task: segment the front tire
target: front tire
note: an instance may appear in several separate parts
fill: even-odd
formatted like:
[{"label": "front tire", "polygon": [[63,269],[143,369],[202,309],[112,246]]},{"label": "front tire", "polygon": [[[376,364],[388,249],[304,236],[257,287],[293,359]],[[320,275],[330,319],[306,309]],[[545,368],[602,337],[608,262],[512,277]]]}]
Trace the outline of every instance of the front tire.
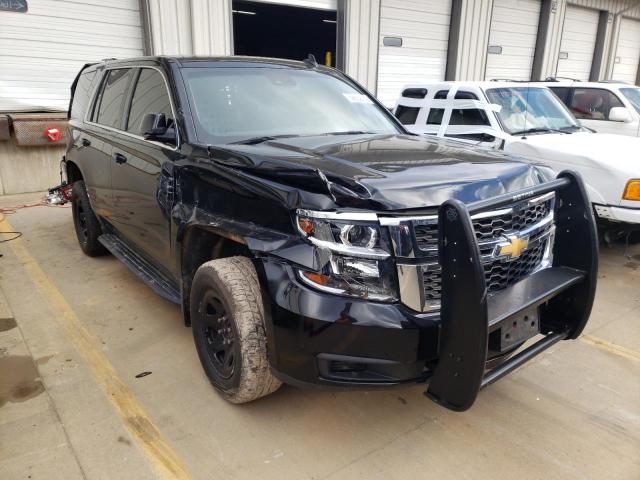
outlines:
[{"label": "front tire", "polygon": [[103,233],[99,222],[95,214],[92,209],[85,186],[84,181],[80,180],[73,183],[72,192],[72,212],[74,225],[76,233],[81,249],[86,255],[94,257],[105,254],[106,250],[97,238]]},{"label": "front tire", "polygon": [[257,275],[251,261],[244,257],[229,257],[204,263],[196,272],[191,289],[190,304],[191,319],[195,345],[204,370],[214,387],[231,403],[246,403],[267,395],[278,389],[282,383],[271,374],[267,353],[267,342],[264,324],[264,309]]}]

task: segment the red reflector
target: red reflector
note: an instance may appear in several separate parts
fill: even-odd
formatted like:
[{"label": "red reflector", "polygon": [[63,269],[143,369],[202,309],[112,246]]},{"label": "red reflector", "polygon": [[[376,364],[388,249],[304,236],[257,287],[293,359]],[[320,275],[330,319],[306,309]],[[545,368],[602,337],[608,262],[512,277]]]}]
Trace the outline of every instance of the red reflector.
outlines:
[{"label": "red reflector", "polygon": [[50,141],[55,142],[59,141],[62,135],[62,131],[57,127],[47,127],[44,132],[46,137],[50,140]]}]

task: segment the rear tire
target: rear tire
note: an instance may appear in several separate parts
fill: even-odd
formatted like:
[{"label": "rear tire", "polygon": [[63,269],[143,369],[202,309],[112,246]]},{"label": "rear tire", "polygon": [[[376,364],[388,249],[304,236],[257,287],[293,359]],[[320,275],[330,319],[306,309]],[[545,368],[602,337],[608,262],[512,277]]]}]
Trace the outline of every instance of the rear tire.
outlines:
[{"label": "rear tire", "polygon": [[190,304],[190,314],[195,344],[202,365],[213,386],[230,402],[239,404],[252,401],[276,391],[282,383],[271,374],[267,353],[267,342],[264,324],[264,309],[257,275],[251,261],[244,257],[229,257],[204,263],[196,272],[191,289]]},{"label": "rear tire", "polygon": [[72,192],[72,210],[73,220],[77,237],[81,248],[84,253],[89,256],[98,256],[107,253],[106,249],[102,245],[97,238],[103,233],[99,222],[95,214],[92,209],[85,186],[84,181],[80,180],[73,183]]}]

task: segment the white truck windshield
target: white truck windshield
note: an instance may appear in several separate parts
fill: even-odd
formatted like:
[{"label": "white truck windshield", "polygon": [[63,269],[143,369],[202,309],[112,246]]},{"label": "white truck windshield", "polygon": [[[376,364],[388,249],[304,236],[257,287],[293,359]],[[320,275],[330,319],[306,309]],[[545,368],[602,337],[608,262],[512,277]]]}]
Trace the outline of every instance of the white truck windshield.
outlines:
[{"label": "white truck windshield", "polygon": [[504,87],[487,89],[486,94],[490,103],[495,104],[501,107],[497,115],[505,131],[511,134],[518,134],[533,131],[543,132],[548,131],[560,131],[581,128],[575,118],[557,98],[553,93],[544,88],[524,87]]},{"label": "white truck windshield", "polygon": [[636,110],[636,111],[640,113],[640,88],[621,88],[620,90],[623,95],[629,100]]}]

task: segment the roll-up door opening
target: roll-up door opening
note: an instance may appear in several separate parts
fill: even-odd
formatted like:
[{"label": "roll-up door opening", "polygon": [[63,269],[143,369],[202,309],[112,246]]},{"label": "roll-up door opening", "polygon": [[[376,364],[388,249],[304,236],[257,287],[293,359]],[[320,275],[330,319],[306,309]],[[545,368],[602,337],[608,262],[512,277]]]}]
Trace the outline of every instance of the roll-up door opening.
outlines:
[{"label": "roll-up door opening", "polygon": [[319,64],[336,66],[336,10],[313,8],[298,6],[240,0],[233,0],[233,21],[234,55],[240,55],[281,58],[287,59],[302,60],[313,54]]}]

